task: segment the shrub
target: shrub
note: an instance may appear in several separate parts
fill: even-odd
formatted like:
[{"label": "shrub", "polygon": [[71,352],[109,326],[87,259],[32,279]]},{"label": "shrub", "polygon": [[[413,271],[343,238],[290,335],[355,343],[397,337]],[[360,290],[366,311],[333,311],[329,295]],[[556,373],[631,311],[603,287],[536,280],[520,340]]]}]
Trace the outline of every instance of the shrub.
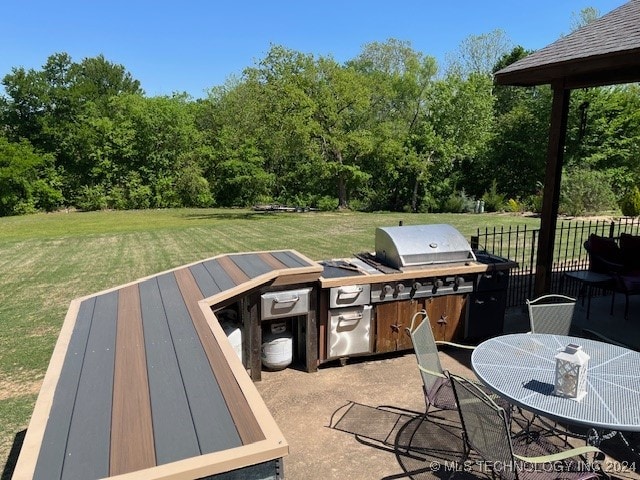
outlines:
[{"label": "shrub", "polygon": [[364,201],[360,199],[354,199],[356,198],[349,200],[349,206],[350,210],[355,211],[361,211],[363,212],[368,210],[368,204]]},{"label": "shrub", "polygon": [[129,199],[127,204],[128,208],[135,209],[146,209],[151,206],[152,192],[151,188],[147,185],[130,185],[128,195]]},{"label": "shrub", "polygon": [[317,208],[322,211],[331,211],[336,210],[338,204],[338,200],[336,198],[328,196],[324,196],[317,199]]},{"label": "shrub", "polygon": [[485,211],[490,212],[494,212],[502,210],[504,207],[505,197],[497,192],[497,184],[495,180],[494,180],[491,187],[489,191],[485,192],[482,197],[482,199],[484,202]]},{"label": "shrub", "polygon": [[438,203],[434,196],[428,193],[426,193],[423,198],[418,207],[418,212],[423,213],[434,212],[438,211],[439,207]]},{"label": "shrub", "polygon": [[176,190],[181,200],[183,206],[192,207],[210,207],[213,203],[213,198],[208,181],[203,177],[192,172],[183,172],[176,182]]},{"label": "shrub", "polygon": [[13,214],[17,215],[21,215],[35,213],[37,210],[32,198],[27,200],[21,200],[16,203],[13,209]]},{"label": "shrub", "polygon": [[118,186],[111,187],[108,197],[108,208],[112,209],[123,210],[127,208],[127,204],[126,193],[123,188]]},{"label": "shrub", "polygon": [[441,210],[446,213],[461,213],[465,211],[464,200],[458,195],[454,193],[447,198],[443,203],[441,207]]},{"label": "shrub", "polygon": [[61,206],[64,201],[64,197],[60,189],[53,185],[43,179],[38,179],[33,186],[33,196],[35,200],[35,206],[40,209],[50,212],[55,210]]},{"label": "shrub", "polygon": [[463,189],[459,192],[455,192],[450,195],[443,203],[441,207],[442,212],[447,213],[460,213],[471,212],[474,210],[474,206],[475,202],[467,196]]},{"label": "shrub", "polygon": [[102,185],[89,186],[86,185],[82,186],[78,195],[77,195],[75,203],[78,208],[85,211],[89,211],[106,209],[108,204],[108,198]]},{"label": "shrub", "polygon": [[180,202],[174,183],[175,183],[172,177],[166,176],[159,176],[153,183],[154,196],[153,197],[152,205],[157,208],[174,208],[183,206]]},{"label": "shrub", "polygon": [[543,187],[544,189],[543,183],[538,181],[536,184],[536,193],[528,197],[525,202],[528,209],[533,212],[538,214],[542,212],[543,200]]},{"label": "shrub", "polygon": [[608,177],[601,172],[582,168],[575,168],[575,169],[564,172],[561,188],[559,212],[571,215],[593,214],[615,208],[616,204],[615,196],[611,187]]},{"label": "shrub", "polygon": [[518,213],[523,212],[525,209],[525,205],[517,199],[509,198],[505,205],[505,209],[509,212]]},{"label": "shrub", "polygon": [[633,186],[620,200],[619,205],[623,215],[626,216],[640,216],[640,191],[637,186]]}]

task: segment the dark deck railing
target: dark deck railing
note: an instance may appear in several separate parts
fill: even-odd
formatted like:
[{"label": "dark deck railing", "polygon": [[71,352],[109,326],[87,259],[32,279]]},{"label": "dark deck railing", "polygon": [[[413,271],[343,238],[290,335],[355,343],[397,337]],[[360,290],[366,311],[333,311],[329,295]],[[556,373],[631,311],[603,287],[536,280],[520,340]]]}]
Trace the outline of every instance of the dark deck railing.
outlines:
[{"label": "dark deck railing", "polygon": [[[612,221],[601,220],[585,221],[568,220],[557,223],[551,284],[551,292],[577,296],[579,285],[563,281],[563,274],[568,271],[588,269],[589,259],[583,244],[592,233],[605,237],[618,238],[621,233],[640,235],[640,218],[625,217]],[[471,238],[471,243],[474,248],[518,262],[518,267],[512,269],[507,297],[507,307],[523,305],[526,299],[534,297],[534,282],[539,230],[523,226],[478,229],[476,235]]]}]

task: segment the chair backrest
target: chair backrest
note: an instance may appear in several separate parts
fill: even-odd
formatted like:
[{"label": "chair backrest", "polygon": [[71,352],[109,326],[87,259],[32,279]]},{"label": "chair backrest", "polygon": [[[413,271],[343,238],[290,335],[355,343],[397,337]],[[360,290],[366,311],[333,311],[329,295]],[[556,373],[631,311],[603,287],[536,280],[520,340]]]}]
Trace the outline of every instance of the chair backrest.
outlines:
[{"label": "chair backrest", "polygon": [[598,273],[603,273],[608,274],[614,271],[620,270],[623,266],[624,261],[620,247],[613,238],[599,236],[592,233],[584,243],[584,245],[589,257],[589,270]]},{"label": "chair backrest", "polygon": [[550,294],[531,300],[526,300],[529,314],[531,333],[540,333],[562,335],[569,335],[572,325],[576,301],[574,298],[569,297],[562,295]]},{"label": "chair backrest", "polygon": [[465,378],[450,374],[449,376],[454,392],[463,428],[466,451],[473,449],[487,464],[496,466],[496,473],[507,479],[518,479],[506,412],[490,398],[476,385]]},{"label": "chair backrest", "polygon": [[[420,371],[426,396],[430,403],[434,403],[436,392],[446,380],[440,361],[437,348],[428,316],[426,311],[422,310],[414,315],[411,324],[410,333],[418,365],[421,367]],[[423,317],[422,322],[418,324],[420,317]],[[438,375],[434,375],[428,372],[436,373]]]}]

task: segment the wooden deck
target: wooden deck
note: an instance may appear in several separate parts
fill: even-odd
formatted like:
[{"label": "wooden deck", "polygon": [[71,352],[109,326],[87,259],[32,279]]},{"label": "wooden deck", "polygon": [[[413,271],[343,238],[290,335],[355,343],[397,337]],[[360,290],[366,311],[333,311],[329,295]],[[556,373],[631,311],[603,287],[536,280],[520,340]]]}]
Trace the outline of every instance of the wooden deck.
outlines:
[{"label": "wooden deck", "polygon": [[279,251],[220,256],[153,276],[72,302],[46,374],[14,473],[13,479],[93,479],[114,477],[123,478],[198,478],[279,459],[288,453],[288,445],[216,320],[212,307],[263,285],[293,283],[318,278],[323,268],[294,251]]}]

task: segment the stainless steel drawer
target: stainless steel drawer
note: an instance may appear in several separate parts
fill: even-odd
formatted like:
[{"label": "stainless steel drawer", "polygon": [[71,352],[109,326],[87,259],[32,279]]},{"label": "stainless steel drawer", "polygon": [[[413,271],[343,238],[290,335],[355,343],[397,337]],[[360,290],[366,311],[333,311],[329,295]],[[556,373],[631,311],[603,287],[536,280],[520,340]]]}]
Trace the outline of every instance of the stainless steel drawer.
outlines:
[{"label": "stainless steel drawer", "polygon": [[346,357],[352,355],[370,353],[372,352],[372,336],[371,331],[372,313],[372,305],[353,307],[329,311],[329,323],[327,331],[327,358],[333,358]]},{"label": "stainless steel drawer", "polygon": [[336,287],[331,288],[329,294],[329,308],[337,308],[362,305],[370,304],[370,284],[364,284],[362,285],[355,285]]},{"label": "stainless steel drawer", "polygon": [[268,319],[286,317],[307,314],[309,311],[309,298],[312,288],[304,288],[295,290],[272,292],[266,293],[261,296],[261,319]]}]

